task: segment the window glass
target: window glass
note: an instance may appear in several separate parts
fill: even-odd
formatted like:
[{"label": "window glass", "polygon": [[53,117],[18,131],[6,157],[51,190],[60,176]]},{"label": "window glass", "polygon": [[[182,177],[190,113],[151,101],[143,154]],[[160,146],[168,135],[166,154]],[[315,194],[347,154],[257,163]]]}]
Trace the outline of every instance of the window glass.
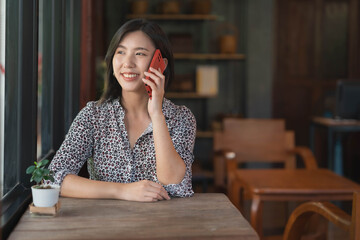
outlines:
[{"label": "window glass", "polygon": [[39,0],[38,25],[39,23],[38,34],[38,86],[38,99],[37,104],[38,102],[37,123],[37,157],[38,159],[42,157],[43,156],[42,151],[43,150],[42,145],[42,99],[42,92],[43,90],[42,79],[43,47],[43,0]]},{"label": "window glass", "polygon": [[20,20],[14,17],[14,21],[7,21],[11,16],[18,14],[19,5],[19,1],[6,1],[6,6],[4,10],[8,15],[5,20],[0,22],[5,22],[5,26],[8,30],[5,35],[5,52],[5,65],[5,86],[6,90],[4,94],[4,110],[3,147],[3,195],[5,196],[7,192],[14,188],[18,182],[19,178],[19,148],[21,139],[20,124],[21,87],[19,76],[18,68],[21,57],[19,54],[19,43],[20,33],[16,30],[18,29]]},{"label": "window glass", "polygon": [[4,157],[4,118],[5,112],[4,108],[5,96],[5,0],[0,0],[0,185],[0,194],[1,198],[3,195],[3,191],[4,187],[3,182]]}]

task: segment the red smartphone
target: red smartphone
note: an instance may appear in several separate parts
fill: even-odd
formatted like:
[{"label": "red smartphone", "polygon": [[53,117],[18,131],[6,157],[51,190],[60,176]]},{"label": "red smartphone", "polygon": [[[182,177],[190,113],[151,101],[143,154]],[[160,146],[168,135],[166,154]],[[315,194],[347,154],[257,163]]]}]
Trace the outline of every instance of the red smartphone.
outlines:
[{"label": "red smartphone", "polygon": [[[154,53],[153,57],[149,66],[149,68],[151,67],[157,70],[160,68],[161,73],[163,73],[166,67],[165,63],[162,57],[161,53],[159,49],[156,49],[155,53]],[[145,83],[145,87],[150,98],[151,100],[152,96],[152,91],[151,87],[146,84]],[[150,80],[150,77],[146,77],[146,79]],[[148,70],[149,74],[151,72],[150,69]]]}]

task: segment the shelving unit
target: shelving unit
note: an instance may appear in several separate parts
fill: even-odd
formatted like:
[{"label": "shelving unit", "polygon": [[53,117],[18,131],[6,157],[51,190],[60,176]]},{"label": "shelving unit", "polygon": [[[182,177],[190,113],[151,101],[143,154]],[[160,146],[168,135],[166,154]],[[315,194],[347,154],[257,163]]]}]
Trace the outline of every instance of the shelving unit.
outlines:
[{"label": "shelving unit", "polygon": [[[178,52],[174,53],[174,59],[184,66],[189,66],[190,61],[194,62],[194,66],[199,64],[203,65],[210,64],[208,65],[219,64],[224,66],[224,62],[228,61],[230,66],[235,62],[239,62],[245,60],[246,58],[245,54],[239,53],[229,54],[215,53],[213,49],[209,49],[208,47],[202,48],[198,46],[194,46],[195,51],[200,51],[190,53]],[[209,110],[207,104],[208,100],[213,99],[218,97],[218,95],[210,94],[200,94],[196,92],[177,92],[166,92],[165,97],[169,99],[172,99],[181,104],[184,100],[188,106],[189,102],[195,105],[197,109],[200,125],[200,130],[197,134],[197,138],[212,138],[213,134],[211,130],[208,130],[209,116],[208,118]],[[202,22],[222,20],[224,17],[217,14],[157,14],[126,14],[126,19],[142,18],[161,22],[161,24],[170,25],[175,24],[176,27],[177,22],[181,22],[184,24],[193,24],[190,22]],[[198,32],[206,37],[202,39],[207,42],[207,30]],[[225,79],[219,79],[219,84],[227,84]],[[180,31],[184,31],[185,27],[179,26],[178,29],[183,29]],[[192,29],[192,34],[197,34],[197,32]],[[167,32],[171,32],[172,28],[168,28]],[[174,33],[179,33],[179,30],[175,30]],[[203,26],[197,25],[199,27],[203,29]],[[196,104],[201,104],[201,107],[200,107]],[[204,45],[207,46],[208,42]],[[199,45],[199,41],[196,42]],[[210,26],[206,24],[205,26]]]},{"label": "shelving unit", "polygon": [[211,53],[174,53],[174,57],[175,59],[194,60],[243,60],[245,59],[245,55],[243,54],[231,54]]},{"label": "shelving unit", "polygon": [[182,98],[195,99],[208,98],[212,98],[217,96],[215,95],[209,95],[199,94],[195,92],[167,92],[165,96],[167,98],[178,98],[176,99]]},{"label": "shelving unit", "polygon": [[151,20],[190,20],[190,21],[197,20],[217,20],[218,17],[215,15],[211,15],[191,14],[141,14],[143,15],[135,14],[130,14],[126,16],[127,19],[142,18],[148,19]]}]

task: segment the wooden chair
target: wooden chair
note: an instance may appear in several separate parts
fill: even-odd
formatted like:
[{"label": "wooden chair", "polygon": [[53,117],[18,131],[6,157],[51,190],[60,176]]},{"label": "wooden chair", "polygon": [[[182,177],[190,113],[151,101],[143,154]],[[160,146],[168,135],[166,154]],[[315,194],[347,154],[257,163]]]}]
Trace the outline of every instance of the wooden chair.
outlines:
[{"label": "wooden chair", "polygon": [[342,210],[336,206],[329,202],[310,202],[304,203],[299,206],[294,210],[289,219],[286,226],[283,239],[286,240],[300,240],[304,231],[305,227],[309,220],[314,214],[318,214],[322,216],[333,224],[349,233],[350,237],[350,240],[360,240],[360,192],[355,192],[353,196],[352,216],[350,216]]},{"label": "wooden chair", "polygon": [[[229,190],[226,183],[227,179],[231,178],[231,173],[230,169],[226,170],[226,159],[236,159],[236,162],[242,164],[252,162],[279,163],[283,164],[285,168],[290,169],[296,168],[295,154],[299,154],[303,159],[307,168],[317,168],[317,164],[310,150],[305,147],[295,147],[294,132],[285,130],[285,121],[282,119],[253,119],[231,118],[225,118],[223,121],[223,131],[214,131],[214,183],[217,188],[223,190]],[[226,173],[230,171],[230,176]],[[233,203],[238,206],[237,202]],[[227,184],[230,185],[230,180]]]},{"label": "wooden chair", "polygon": [[[228,195],[233,204],[243,212],[243,202],[247,199],[251,200],[250,223],[262,239],[263,236],[262,216],[264,201],[285,201],[338,200],[351,200],[353,192],[360,189],[359,185],[326,169],[319,169],[312,153],[308,147],[295,147],[294,132],[285,130],[285,122],[281,119],[223,119],[223,130],[214,133],[214,148],[216,152],[214,160],[215,183],[221,187],[225,187]],[[281,169],[268,168],[264,169],[242,169],[242,164],[251,162],[263,162],[271,164],[280,163],[285,167]],[[299,155],[304,162],[304,169],[297,169],[295,155]]]}]

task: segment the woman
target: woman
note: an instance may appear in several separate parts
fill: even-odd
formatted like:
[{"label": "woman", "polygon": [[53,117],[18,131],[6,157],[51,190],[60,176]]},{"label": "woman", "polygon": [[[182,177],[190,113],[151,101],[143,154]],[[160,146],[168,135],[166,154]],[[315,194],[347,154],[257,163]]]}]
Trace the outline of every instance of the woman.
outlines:
[{"label": "woman", "polygon": [[[194,158],[193,152],[196,130],[196,121],[190,110],[183,106],[176,106],[170,101],[164,98],[164,90],[173,76],[174,69],[172,52],[169,41],[159,26],[154,23],[141,19],[136,19],[127,22],[116,32],[111,42],[105,58],[107,65],[107,70],[104,93],[98,102],[89,102],[86,107],[82,109],[72,124],[68,134],[49,167],[55,174],[55,183],[61,185],[61,195],[67,197],[90,198],[109,198],[139,201],[154,201],[170,199],[170,196],[185,197],[193,195],[191,179],[191,166]],[[150,73],[147,73],[151,59],[156,49],[160,49],[166,65],[164,75],[157,69],[150,68]],[[90,180],[76,175],[85,162],[91,158]],[[150,86],[152,90],[152,99],[148,96],[144,84]]]}]

